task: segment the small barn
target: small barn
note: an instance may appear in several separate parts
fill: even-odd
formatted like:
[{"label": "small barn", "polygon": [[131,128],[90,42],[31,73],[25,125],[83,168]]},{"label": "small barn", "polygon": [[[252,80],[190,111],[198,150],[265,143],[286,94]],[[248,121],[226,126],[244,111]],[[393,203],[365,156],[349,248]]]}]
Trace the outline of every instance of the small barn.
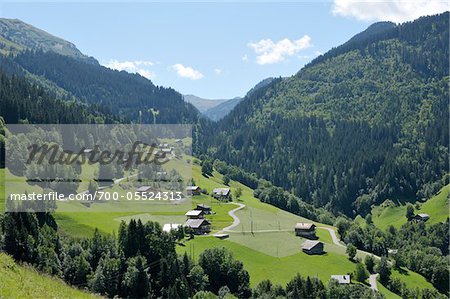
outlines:
[{"label": "small barn", "polygon": [[213,209],[209,206],[204,204],[197,204],[196,208],[194,209],[196,210],[203,211],[204,214],[211,214],[212,210]]},{"label": "small barn", "polygon": [[202,210],[191,210],[187,212],[186,212],[185,216],[189,219],[203,219],[204,213]]},{"label": "small barn", "polygon": [[418,221],[422,221],[425,222],[429,220],[430,216],[428,214],[424,213],[420,213],[420,214],[415,215],[413,219]]},{"label": "small barn", "polygon": [[303,252],[304,252],[311,255],[316,254],[320,254],[324,253],[324,244],[321,242],[319,241],[307,240],[303,243],[302,248]]},{"label": "small barn", "polygon": [[337,280],[339,284],[350,284],[351,282],[351,276],[349,275],[331,275],[331,279]]},{"label": "small barn", "polygon": [[201,194],[201,190],[199,186],[187,186],[186,189],[187,195],[199,195]]},{"label": "small barn", "polygon": [[185,224],[184,226],[187,227],[191,228],[193,230],[194,234],[202,234],[209,233],[210,231],[210,226],[211,226],[210,222],[205,219],[188,219]]},{"label": "small barn", "polygon": [[296,236],[298,236],[310,239],[317,239],[316,234],[316,227],[314,223],[297,223],[295,226],[295,232]]},{"label": "small barn", "polygon": [[147,193],[153,191],[153,188],[150,186],[142,186],[138,188],[137,187],[136,192],[143,194],[143,193]]},{"label": "small barn", "polygon": [[217,189],[213,189],[213,197],[217,199],[228,199],[230,197],[231,193],[229,188],[215,188]]}]

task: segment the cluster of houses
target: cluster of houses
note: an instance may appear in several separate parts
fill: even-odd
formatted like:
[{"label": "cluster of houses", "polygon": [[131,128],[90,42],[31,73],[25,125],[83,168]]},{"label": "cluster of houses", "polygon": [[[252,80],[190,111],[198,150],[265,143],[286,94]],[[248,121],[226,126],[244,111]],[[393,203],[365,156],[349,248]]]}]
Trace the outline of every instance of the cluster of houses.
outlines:
[{"label": "cluster of houses", "polygon": [[[215,188],[214,190],[213,188],[212,196],[216,199],[224,201],[228,201],[231,197],[231,192],[229,188]],[[200,187],[198,186],[187,186],[186,189],[186,193],[191,196],[200,195],[202,191]]]},{"label": "cluster of houses", "polygon": [[211,228],[211,224],[206,218],[205,220],[205,215],[212,214],[212,208],[204,204],[197,204],[196,208],[185,213],[187,219],[184,225],[175,223],[164,224],[163,231],[168,232],[179,229],[181,227],[187,227],[191,229],[194,234],[200,235],[205,234],[210,232]]},{"label": "cluster of houses", "polygon": [[211,224],[208,220],[203,217],[206,215],[212,213],[212,208],[204,204],[197,204],[196,208],[185,213],[186,218],[187,216],[187,220],[183,227],[188,227],[192,230],[194,234],[200,235],[208,233],[211,231]]}]

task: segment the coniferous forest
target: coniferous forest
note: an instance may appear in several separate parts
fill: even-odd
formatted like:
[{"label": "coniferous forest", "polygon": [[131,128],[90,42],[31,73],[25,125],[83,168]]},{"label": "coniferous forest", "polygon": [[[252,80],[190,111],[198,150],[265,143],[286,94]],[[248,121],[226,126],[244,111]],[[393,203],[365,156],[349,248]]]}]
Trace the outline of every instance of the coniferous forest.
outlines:
[{"label": "coniferous forest", "polygon": [[[271,79],[251,90],[227,116],[216,122],[206,119],[174,89],[158,86],[142,76],[103,67],[92,58],[87,61],[43,49],[31,48],[0,55],[0,168],[4,168],[6,124],[169,124],[174,123],[193,124],[192,164],[201,168],[202,179],[213,179],[214,174],[222,176],[224,185],[241,183],[249,188],[257,204],[265,203],[320,224],[334,226],[350,260],[356,264],[355,276],[363,277],[356,283],[342,285],[333,280],[327,283],[314,276],[295,276],[284,286],[266,279],[252,286],[249,272],[236,253],[223,247],[207,248],[197,257],[177,252],[185,240],[195,238],[190,231],[182,229],[165,232],[159,222],[137,220],[121,221],[117,234],[106,234],[96,229],[93,234],[77,238],[62,230],[54,213],[5,213],[0,215],[0,250],[10,255],[18,262],[30,265],[40,272],[60,278],[72,286],[111,298],[300,298],[385,298],[364,285],[368,275],[378,273],[380,284],[403,298],[446,298],[449,294],[449,220],[433,223],[412,221],[415,205],[427,200],[449,183],[449,12],[397,25],[389,22],[374,24],[345,43],[316,58],[291,77]],[[388,200],[401,204],[409,202],[406,223],[381,229],[372,221],[373,209]],[[406,269],[422,276],[430,288],[410,288],[392,272]],[[366,252],[364,261],[357,253],[358,249]],[[391,248],[396,248],[397,255],[388,256]],[[236,203],[242,194],[233,193]],[[8,48],[0,41],[0,50]],[[206,189],[201,195],[210,195]]]},{"label": "coniferous forest", "polygon": [[295,194],[307,202],[319,207],[325,207],[334,213],[341,212],[349,216],[366,215],[372,204],[380,203],[393,196],[420,200],[428,198],[440,188],[448,171],[448,70],[446,62],[449,54],[448,12],[438,16],[421,18],[416,21],[375,33],[361,33],[359,38],[333,50],[318,58],[290,78],[274,80],[271,84],[251,94],[227,116],[217,124],[205,126],[204,134],[198,142],[200,151],[254,173]]}]

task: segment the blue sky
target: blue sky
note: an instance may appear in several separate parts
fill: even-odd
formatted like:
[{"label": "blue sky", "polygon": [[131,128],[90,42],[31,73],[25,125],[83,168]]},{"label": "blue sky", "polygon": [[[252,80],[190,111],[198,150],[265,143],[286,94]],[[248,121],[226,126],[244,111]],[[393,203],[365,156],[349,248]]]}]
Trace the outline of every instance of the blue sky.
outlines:
[{"label": "blue sky", "polygon": [[348,0],[336,0],[325,2],[314,2],[256,3],[252,1],[228,3],[223,2],[177,3],[120,3],[116,2],[91,4],[83,2],[75,3],[0,3],[0,17],[17,18],[74,43],[85,54],[95,57],[102,64],[110,67],[139,73],[151,79],[155,84],[172,87],[184,94],[192,94],[207,98],[230,98],[243,95],[258,82],[267,77],[288,76],[295,74],[306,63],[321,53],[341,44],[374,22],[381,20],[390,20],[397,22],[414,19],[421,15],[439,13],[449,8],[445,1],[431,0],[407,1],[359,2]]}]

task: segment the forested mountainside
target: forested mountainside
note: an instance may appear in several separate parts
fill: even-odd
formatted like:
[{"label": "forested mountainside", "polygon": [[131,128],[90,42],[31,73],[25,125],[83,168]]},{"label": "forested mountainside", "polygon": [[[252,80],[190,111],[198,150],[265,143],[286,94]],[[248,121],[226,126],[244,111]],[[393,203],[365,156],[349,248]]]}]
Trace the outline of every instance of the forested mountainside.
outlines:
[{"label": "forested mountainside", "polygon": [[443,186],[441,180],[448,170],[448,96],[449,12],[439,15],[421,18],[415,21],[396,26],[385,25],[383,30],[368,30],[356,38],[316,59],[294,76],[284,79],[276,79],[267,86],[249,95],[227,116],[215,126],[206,123],[197,148],[204,152],[255,173],[292,192],[316,206],[325,206],[335,212],[344,212],[349,215],[368,213],[371,205],[387,198],[415,200],[428,197]]},{"label": "forested mountainside", "polygon": [[4,132],[3,127],[5,122],[9,124],[24,123],[47,124],[68,123],[66,124],[83,123],[113,123],[120,122],[119,117],[112,115],[108,110],[103,107],[96,105],[86,105],[69,98],[62,98],[57,96],[53,93],[49,93],[43,88],[30,83],[27,79],[13,75],[14,76],[7,75],[0,67],[0,167],[4,167]]},{"label": "forested mountainside", "polygon": [[32,83],[41,86],[48,91],[62,98],[80,101],[90,105],[100,106],[116,115],[120,116],[125,122],[160,123],[196,123],[198,115],[197,110],[190,104],[183,101],[181,94],[172,89],[156,86],[149,80],[137,74],[115,71],[102,66],[93,58],[83,54],[71,43],[25,23],[19,20],[7,19],[0,19],[0,42],[1,68],[9,74],[25,77]]},{"label": "forested mountainside", "polygon": [[[145,123],[191,123],[196,121],[198,114],[197,110],[190,104],[183,101],[181,94],[170,88],[156,86],[149,80],[137,74],[131,74],[124,71],[119,72],[99,65],[93,65],[51,52],[33,51],[23,51],[14,58],[16,62],[31,73],[45,78],[55,83],[60,87],[68,91],[83,101],[90,104],[97,104],[107,107],[114,113],[133,121]],[[153,113],[151,109],[158,112]]]},{"label": "forested mountainside", "polygon": [[42,123],[46,124],[67,123],[110,123],[117,122],[118,118],[112,116],[106,111],[97,106],[89,106],[70,100],[58,98],[46,92],[43,88],[29,83],[26,79],[15,76],[10,76],[0,69],[0,115],[6,123],[12,124],[17,123]]}]

